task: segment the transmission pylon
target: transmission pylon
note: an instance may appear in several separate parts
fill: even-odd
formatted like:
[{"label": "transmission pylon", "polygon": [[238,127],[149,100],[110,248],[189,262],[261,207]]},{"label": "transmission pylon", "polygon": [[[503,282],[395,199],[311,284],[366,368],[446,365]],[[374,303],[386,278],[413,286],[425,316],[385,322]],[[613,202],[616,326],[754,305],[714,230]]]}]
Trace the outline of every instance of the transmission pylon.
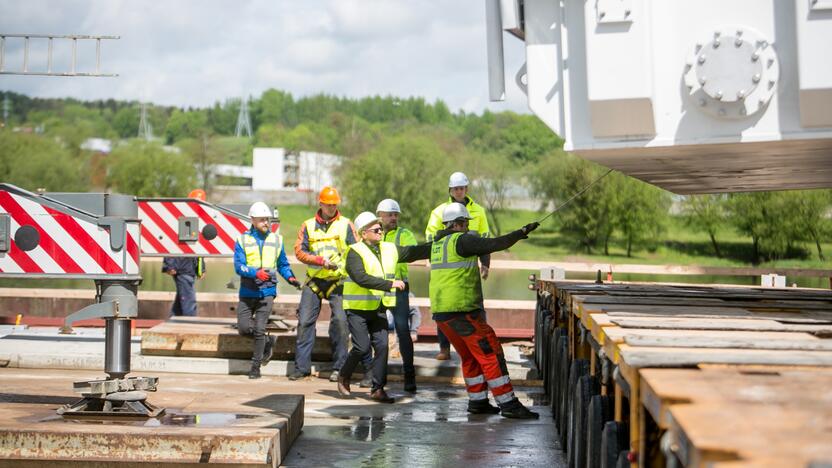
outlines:
[{"label": "transmission pylon", "polygon": [[138,137],[149,141],[153,139],[153,133],[152,126],[147,116],[147,105],[142,102],[141,107],[140,120],[138,132]]},{"label": "transmission pylon", "polygon": [[246,99],[241,99],[240,110],[238,116],[235,133],[237,137],[242,137],[244,132],[250,139],[252,137],[252,133],[247,101]]},{"label": "transmission pylon", "polygon": [[[118,40],[119,36],[62,35],[16,34],[10,34],[0,33],[0,75],[6,74],[15,75],[69,76],[108,77],[118,76],[117,74],[101,73],[101,46],[102,40]],[[95,70],[91,72],[81,72],[76,69],[78,41],[95,41],[96,45]],[[53,44],[56,40],[60,42],[70,41],[71,45],[71,54],[70,69],[65,71],[53,71]],[[46,40],[48,48],[46,70],[31,70],[29,59],[30,44],[31,40],[40,41]],[[6,51],[6,44],[9,39],[16,40],[23,39],[23,60],[21,68],[7,70],[5,61]]]}]

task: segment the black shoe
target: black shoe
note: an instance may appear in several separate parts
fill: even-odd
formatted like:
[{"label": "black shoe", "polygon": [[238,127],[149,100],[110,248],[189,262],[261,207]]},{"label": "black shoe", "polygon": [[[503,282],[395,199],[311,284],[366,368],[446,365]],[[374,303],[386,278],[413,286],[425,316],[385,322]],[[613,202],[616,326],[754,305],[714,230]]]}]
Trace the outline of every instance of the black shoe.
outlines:
[{"label": "black shoe", "polygon": [[248,378],[251,379],[257,379],[261,378],[260,366],[258,366],[252,365],[252,366],[248,374]]},{"label": "black shoe", "polygon": [[467,411],[473,414],[496,414],[500,413],[500,409],[497,407],[491,405],[487,399],[482,400],[469,400]]},{"label": "black shoe", "polygon": [[359,384],[359,387],[364,388],[371,388],[372,386],[372,376],[370,372],[365,372],[365,373],[362,379]]},{"label": "black shoe", "polygon": [[295,381],[304,379],[310,376],[310,373],[303,373],[297,370],[288,376],[289,380]]},{"label": "black shoe", "polygon": [[265,338],[265,343],[263,355],[263,359],[261,361],[261,365],[266,366],[273,356],[274,342],[274,338],[267,335]]},{"label": "black shoe", "polygon": [[405,374],[404,379],[404,391],[411,393],[415,393],[417,390],[416,382],[415,378],[415,374]]},{"label": "black shoe", "polygon": [[377,402],[389,404],[394,403],[395,400],[387,394],[383,388],[381,388],[374,391],[370,394],[370,399]]},{"label": "black shoe", "polygon": [[514,402],[507,405],[501,408],[501,414],[503,417],[515,419],[539,419],[539,414],[528,409],[519,402],[515,400]]}]

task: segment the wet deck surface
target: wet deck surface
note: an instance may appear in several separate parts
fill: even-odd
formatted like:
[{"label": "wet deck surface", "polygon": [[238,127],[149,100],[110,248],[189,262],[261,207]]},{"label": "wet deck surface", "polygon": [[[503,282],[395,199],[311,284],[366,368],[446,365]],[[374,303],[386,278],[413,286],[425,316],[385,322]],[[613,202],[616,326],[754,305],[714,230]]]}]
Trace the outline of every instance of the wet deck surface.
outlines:
[{"label": "wet deck surface", "polygon": [[291,467],[312,466],[364,467],[369,466],[490,466],[557,467],[566,466],[551,413],[543,400],[542,388],[516,388],[516,392],[523,402],[541,414],[540,420],[522,421],[505,419],[498,415],[472,415],[466,412],[467,398],[463,387],[444,384],[420,384],[418,393],[411,397],[400,391],[400,384],[392,383],[390,394],[398,399],[393,405],[376,404],[366,399],[366,389],[354,399],[329,398],[334,394],[334,385],[323,385],[318,395],[307,395],[304,429],[291,448],[283,466]]}]

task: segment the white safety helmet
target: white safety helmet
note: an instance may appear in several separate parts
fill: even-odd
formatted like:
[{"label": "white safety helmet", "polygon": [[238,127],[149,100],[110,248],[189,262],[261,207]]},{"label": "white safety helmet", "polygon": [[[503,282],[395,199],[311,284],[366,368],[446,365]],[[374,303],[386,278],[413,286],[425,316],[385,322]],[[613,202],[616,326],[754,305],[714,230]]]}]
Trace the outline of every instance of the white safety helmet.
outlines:
[{"label": "white safety helmet", "polygon": [[377,216],[373,213],[366,211],[361,213],[355,218],[354,223],[356,229],[360,232],[364,230],[364,228],[368,227],[375,223],[379,223],[380,222]]},{"label": "white safety helmet", "polygon": [[467,177],[464,173],[460,172],[455,172],[450,175],[448,187],[451,188],[458,187],[467,186],[469,185],[469,181]]},{"label": "white safety helmet", "polygon": [[466,207],[459,203],[451,203],[445,207],[442,214],[442,222],[446,223],[454,221],[460,218],[468,219],[472,219]]},{"label": "white safety helmet", "polygon": [[[256,202],[252,204],[249,210],[249,217],[254,218],[268,218],[272,217],[273,213],[269,208],[264,202]],[[276,209],[275,212],[276,215]]]},{"label": "white safety helmet", "polygon": [[377,205],[376,213],[383,212],[390,212],[401,213],[400,207],[398,203],[392,199],[384,199]]}]

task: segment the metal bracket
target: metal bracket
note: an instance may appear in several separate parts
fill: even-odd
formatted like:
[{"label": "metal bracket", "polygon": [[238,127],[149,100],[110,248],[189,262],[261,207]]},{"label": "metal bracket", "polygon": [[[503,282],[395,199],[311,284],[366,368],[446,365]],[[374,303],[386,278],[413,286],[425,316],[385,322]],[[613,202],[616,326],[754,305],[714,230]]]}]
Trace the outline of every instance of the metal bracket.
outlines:
[{"label": "metal bracket", "polygon": [[[82,320],[96,318],[121,317],[119,310],[119,305],[118,301],[110,301],[106,302],[92,304],[77,311],[69,315],[65,318],[64,325],[61,330],[61,333],[72,333],[72,323]],[[138,314],[130,315],[128,311],[123,317],[134,317]]]},{"label": "metal bracket", "polygon": [[193,242],[198,240],[199,232],[199,219],[196,217],[183,217],[178,218],[178,240],[181,242]]},{"label": "metal bracket", "polygon": [[809,0],[809,11],[817,11],[832,10],[832,0]]},{"label": "metal bracket", "polygon": [[124,247],[126,235],[126,224],[123,218],[106,216],[99,219],[98,224],[99,226],[107,228],[110,234],[110,245],[113,250],[118,251]]},{"label": "metal bracket", "polygon": [[[517,85],[524,94],[528,95],[528,91],[527,80],[528,80],[527,69],[526,63],[524,63],[518,71],[515,76],[515,81]],[[524,79],[526,80],[524,83]]]},{"label": "metal bracket", "polygon": [[10,248],[10,231],[11,227],[10,222],[10,215],[7,213],[2,213],[0,216],[0,252],[8,252]]},{"label": "metal bracket", "polygon": [[596,20],[598,24],[611,23],[633,23],[633,4],[632,0],[596,0]]},{"label": "metal bracket", "polygon": [[158,377],[131,377],[122,379],[106,379],[86,381],[78,381],[73,383],[73,391],[89,397],[97,397],[102,398],[108,394],[117,392],[134,391],[156,391],[158,382]]}]

